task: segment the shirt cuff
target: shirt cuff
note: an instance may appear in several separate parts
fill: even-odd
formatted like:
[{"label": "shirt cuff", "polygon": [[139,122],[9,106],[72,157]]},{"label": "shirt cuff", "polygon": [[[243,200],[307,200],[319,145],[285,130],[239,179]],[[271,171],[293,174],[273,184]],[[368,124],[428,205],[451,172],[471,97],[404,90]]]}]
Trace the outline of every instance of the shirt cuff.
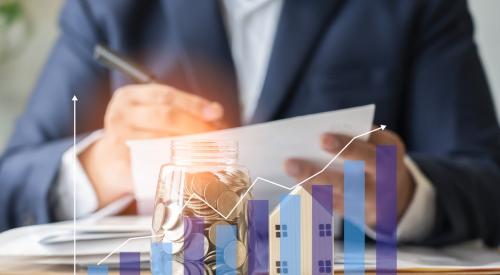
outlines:
[{"label": "shirt cuff", "polygon": [[82,218],[94,212],[98,209],[98,200],[94,189],[79,160],[78,155],[103,136],[102,130],[98,130],[89,135],[76,144],[75,174],[75,178],[76,198],[74,197],[73,188],[73,146],[63,154],[54,192],[56,196],[55,208],[54,212],[56,220],[65,220],[73,218],[73,203],[75,198],[76,200],[76,218]]},{"label": "shirt cuff", "polygon": [[412,177],[415,183],[415,192],[412,201],[398,224],[397,237],[399,242],[417,242],[426,238],[430,233],[434,224],[435,210],[435,190],[429,179],[424,174],[413,160],[407,156],[404,161],[406,166],[409,170]]},{"label": "shirt cuff", "polygon": [[[403,216],[399,222],[397,230],[397,238],[398,242],[417,242],[426,238],[430,232],[433,226],[435,211],[435,190],[429,179],[424,175],[417,165],[410,157],[406,156],[404,162],[410,173],[415,184],[415,191],[412,200]],[[367,236],[373,239],[376,239],[376,231],[369,227],[365,227],[365,232]]]}]

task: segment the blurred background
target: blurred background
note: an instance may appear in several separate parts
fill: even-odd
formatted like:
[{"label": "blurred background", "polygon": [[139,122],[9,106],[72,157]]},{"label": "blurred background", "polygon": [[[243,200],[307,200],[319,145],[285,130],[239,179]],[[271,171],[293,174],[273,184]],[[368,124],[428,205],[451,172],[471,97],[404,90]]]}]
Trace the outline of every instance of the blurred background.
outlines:
[{"label": "blurred background", "polygon": [[[23,110],[27,99],[50,50],[58,31],[57,26],[58,13],[65,0],[0,0],[0,152],[3,149],[17,117]],[[500,119],[500,0],[469,0],[469,5],[476,25],[476,39],[493,93],[497,108],[497,114]]]}]

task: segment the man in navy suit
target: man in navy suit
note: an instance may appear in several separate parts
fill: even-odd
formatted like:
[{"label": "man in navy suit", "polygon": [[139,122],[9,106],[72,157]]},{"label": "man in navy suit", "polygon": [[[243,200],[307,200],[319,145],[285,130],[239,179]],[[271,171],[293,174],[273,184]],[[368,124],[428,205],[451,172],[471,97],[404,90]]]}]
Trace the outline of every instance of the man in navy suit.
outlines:
[{"label": "man in navy suit", "polygon": [[[72,95],[78,95],[78,217],[88,215],[132,192],[129,158],[124,140],[186,134],[216,129],[213,122],[222,120],[231,126],[260,122],[372,103],[377,105],[374,122],[388,124],[391,131],[376,132],[367,142],[356,142],[342,155],[348,159],[365,159],[367,164],[367,206],[374,203],[374,152],[376,144],[398,144],[398,240],[426,244],[443,244],[479,238],[492,247],[500,243],[500,134],[489,90],[473,39],[473,27],[465,1],[457,0],[390,1],[294,0],[164,0],[146,1],[124,0],[68,0],[60,19],[61,32],[27,107],[20,119],[0,163],[0,229],[71,218],[72,194],[67,175],[71,173],[72,121]],[[156,75],[160,84],[134,85],[123,74],[108,71],[93,60],[92,51],[97,43],[103,43],[138,62]],[[305,160],[292,158],[286,162],[286,172],[298,179],[305,178],[318,169]],[[326,151],[336,154],[348,141],[349,137],[326,132],[318,141]],[[339,172],[329,172],[319,180],[332,182],[335,189],[342,176]],[[374,208],[367,207],[367,226],[374,225]],[[342,195],[336,195],[335,201],[342,202]]]}]

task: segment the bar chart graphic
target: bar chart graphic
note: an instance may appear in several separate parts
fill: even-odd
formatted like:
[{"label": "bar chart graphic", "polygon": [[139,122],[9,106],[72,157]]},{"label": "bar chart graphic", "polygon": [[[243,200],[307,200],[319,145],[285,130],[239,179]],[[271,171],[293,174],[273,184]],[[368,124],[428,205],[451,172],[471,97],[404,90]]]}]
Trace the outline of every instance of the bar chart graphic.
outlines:
[{"label": "bar chart graphic", "polygon": [[[257,178],[248,189],[231,211],[224,215],[213,209],[225,218],[229,217],[252,187],[259,182],[271,184],[293,191],[281,199],[278,208],[271,212],[269,208],[269,202],[264,200],[249,200],[248,207],[247,261],[246,274],[333,274],[335,266],[334,243],[334,188],[331,184],[313,185],[307,188],[302,188],[302,184],[324,172],[355,139],[386,128],[381,127],[355,137],[320,171],[292,187],[288,187],[262,178]],[[376,204],[377,220],[375,228],[376,234],[376,274],[396,274],[396,240],[397,214],[396,210],[397,196],[396,170],[397,150],[395,145],[379,145],[376,149]],[[343,266],[345,274],[364,274],[365,270],[365,169],[365,160],[346,160],[343,164],[344,177],[343,182],[344,210],[343,235],[343,249],[344,253]],[[171,255],[171,243],[152,243],[151,248],[151,270],[153,274],[179,274],[175,262]],[[195,263],[203,249],[203,244],[197,241],[195,233],[203,233],[203,227],[191,229],[183,238],[192,245],[185,248],[184,257]],[[139,274],[140,267],[139,254],[120,252],[120,274]],[[217,240],[216,247],[223,247],[236,239],[237,227],[229,225],[218,225],[216,231]],[[229,261],[237,261],[237,255],[225,255],[219,250],[216,255],[217,265],[236,266]],[[98,264],[88,267],[88,275],[108,274],[108,267],[103,263],[106,258]],[[232,274],[236,271],[225,269],[223,273]],[[185,266],[184,274],[193,274]],[[213,274],[223,274],[217,271]],[[196,198],[203,201],[201,197]]]},{"label": "bar chart graphic", "polygon": [[364,227],[365,221],[365,163],[362,161],[346,161],[344,164],[344,209],[345,213],[344,226],[344,263],[345,274],[354,275],[364,275],[365,235]]}]

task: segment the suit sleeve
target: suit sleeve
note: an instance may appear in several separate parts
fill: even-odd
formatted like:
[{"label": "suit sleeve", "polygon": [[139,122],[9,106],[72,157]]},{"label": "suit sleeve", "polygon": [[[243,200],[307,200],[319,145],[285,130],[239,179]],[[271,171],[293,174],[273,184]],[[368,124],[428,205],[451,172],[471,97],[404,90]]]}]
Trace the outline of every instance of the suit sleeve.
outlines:
[{"label": "suit sleeve", "polygon": [[63,8],[60,19],[60,35],[55,44],[24,112],[19,118],[5,151],[0,159],[0,231],[17,226],[48,222],[52,221],[54,199],[51,193],[60,165],[62,154],[72,146],[73,120],[73,107],[72,98],[75,93],[79,99],[77,111],[77,134],[82,134],[102,127],[102,118],[109,96],[106,72],[92,61],[92,50],[97,40],[96,33],[83,10],[81,1],[69,0]]},{"label": "suit sleeve", "polygon": [[415,37],[412,79],[406,104],[406,127],[404,136],[411,156],[434,185],[436,192],[436,207],[435,220],[432,232],[424,244],[441,245],[472,239],[480,239],[489,246],[500,245],[500,173],[500,130],[496,117],[492,99],[473,38],[473,24],[465,1],[430,1],[423,7]]}]

